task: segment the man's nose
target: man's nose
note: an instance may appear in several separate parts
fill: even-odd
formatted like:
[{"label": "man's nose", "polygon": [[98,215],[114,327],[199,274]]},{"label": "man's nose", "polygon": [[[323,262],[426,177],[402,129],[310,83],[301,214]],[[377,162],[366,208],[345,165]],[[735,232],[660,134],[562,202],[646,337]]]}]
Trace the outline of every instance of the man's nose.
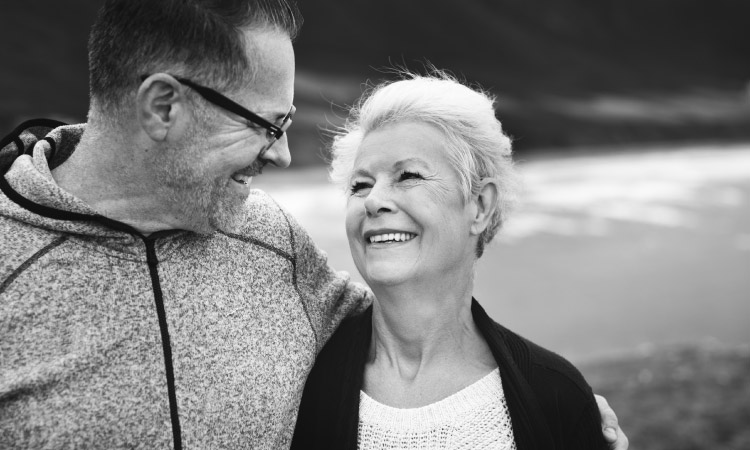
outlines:
[{"label": "man's nose", "polygon": [[280,168],[287,168],[291,162],[291,157],[288,145],[287,133],[285,133],[263,154],[262,159]]}]

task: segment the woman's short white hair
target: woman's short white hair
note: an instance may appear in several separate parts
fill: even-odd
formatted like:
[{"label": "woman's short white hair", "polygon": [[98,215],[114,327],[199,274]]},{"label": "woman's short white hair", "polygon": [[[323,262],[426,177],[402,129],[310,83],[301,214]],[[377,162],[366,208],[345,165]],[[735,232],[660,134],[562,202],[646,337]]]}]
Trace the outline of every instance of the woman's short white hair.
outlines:
[{"label": "woman's short white hair", "polygon": [[402,80],[383,83],[369,90],[350,111],[350,115],[344,126],[335,133],[331,149],[332,157],[330,175],[333,182],[348,189],[354,163],[359,147],[365,136],[388,125],[409,122],[416,122],[430,124],[443,132],[446,137],[449,160],[459,176],[461,191],[466,201],[478,192],[484,178],[496,178],[499,191],[497,207],[488,227],[480,237],[477,250],[477,257],[482,255],[485,245],[493,239],[517,200],[519,181],[512,159],[511,140],[503,131],[501,124],[495,116],[494,97],[480,89],[468,87],[443,71],[433,70],[427,77],[405,72]]}]

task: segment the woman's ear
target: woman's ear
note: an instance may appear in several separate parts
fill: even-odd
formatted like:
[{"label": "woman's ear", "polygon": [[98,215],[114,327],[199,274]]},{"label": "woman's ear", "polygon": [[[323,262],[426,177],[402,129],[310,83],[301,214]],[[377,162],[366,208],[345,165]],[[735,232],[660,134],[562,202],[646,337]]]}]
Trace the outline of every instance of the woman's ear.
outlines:
[{"label": "woman's ear", "polygon": [[487,177],[480,180],[480,187],[478,193],[473,195],[471,200],[474,204],[472,221],[471,226],[471,230],[472,234],[477,235],[481,234],[488,226],[497,207],[497,203],[499,192],[497,179],[493,177]]},{"label": "woman's ear", "polygon": [[[137,117],[140,124],[145,133],[153,140],[159,142],[166,140],[169,133],[179,125],[180,117],[186,110],[185,105],[186,99],[180,84],[170,75],[159,73],[147,77],[139,86],[136,96]],[[173,138],[178,136],[170,136]]]}]

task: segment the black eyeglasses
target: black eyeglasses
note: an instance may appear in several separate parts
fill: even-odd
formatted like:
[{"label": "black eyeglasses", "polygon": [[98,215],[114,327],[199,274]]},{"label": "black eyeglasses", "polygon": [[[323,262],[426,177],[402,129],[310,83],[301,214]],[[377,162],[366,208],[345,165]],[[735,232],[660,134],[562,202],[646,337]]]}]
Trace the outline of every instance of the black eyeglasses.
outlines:
[{"label": "black eyeglasses", "polygon": [[[241,117],[265,129],[267,133],[268,142],[260,151],[261,156],[266,151],[279,139],[280,139],[292,123],[292,119],[296,111],[295,105],[292,105],[289,111],[283,118],[280,125],[275,125],[262,117],[252,112],[216,91],[210,88],[195,83],[190,80],[172,75],[170,75],[182,84],[191,88],[207,101]],[[142,82],[151,75],[142,75],[141,80]]]}]

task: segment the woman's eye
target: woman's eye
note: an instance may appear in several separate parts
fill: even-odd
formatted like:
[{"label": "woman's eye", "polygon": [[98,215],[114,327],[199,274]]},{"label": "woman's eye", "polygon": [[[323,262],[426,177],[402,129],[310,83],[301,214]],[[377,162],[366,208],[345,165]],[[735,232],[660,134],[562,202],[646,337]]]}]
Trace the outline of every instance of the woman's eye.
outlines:
[{"label": "woman's eye", "polygon": [[416,179],[423,179],[423,177],[418,172],[402,171],[399,177],[399,181],[411,180]]},{"label": "woman's eye", "polygon": [[350,194],[355,194],[362,193],[360,192],[371,187],[369,183],[361,182],[356,182],[351,185],[350,190]]}]

